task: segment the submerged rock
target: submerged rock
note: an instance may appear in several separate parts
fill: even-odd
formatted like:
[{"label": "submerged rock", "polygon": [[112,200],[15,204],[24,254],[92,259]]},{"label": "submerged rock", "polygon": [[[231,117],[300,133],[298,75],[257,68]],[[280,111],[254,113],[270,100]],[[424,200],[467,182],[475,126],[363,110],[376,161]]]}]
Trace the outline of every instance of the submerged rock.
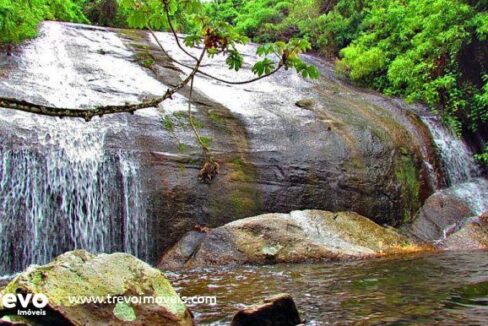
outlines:
[{"label": "submerged rock", "polygon": [[173,268],[179,266],[195,266],[237,264],[260,264],[284,262],[297,262],[313,260],[358,258],[393,253],[416,250],[416,246],[411,246],[407,239],[389,227],[382,227],[364,217],[352,212],[344,212],[336,213],[314,210],[294,211],[289,214],[266,214],[236,221],[198,235],[198,242],[194,233],[189,233],[170,250],[163,255],[159,264],[159,268]]},{"label": "submerged rock", "polygon": [[[11,281],[0,295],[23,293],[42,294],[46,295],[49,301],[46,316],[19,317],[15,314],[18,308],[8,309],[0,304],[0,315],[4,320],[24,322],[29,325],[49,324],[95,325],[120,324],[124,321],[131,321],[135,325],[193,325],[192,315],[181,300],[169,282],[161,272],[130,255],[121,253],[94,255],[82,250],[64,253],[46,266],[32,266]],[[122,301],[114,302],[115,298],[120,297],[124,299],[136,297],[141,298],[145,296],[153,297],[155,302],[145,302],[137,303]],[[111,298],[112,303],[80,303],[72,301],[93,297],[106,299]]]},{"label": "submerged rock", "polygon": [[294,326],[302,323],[293,298],[288,294],[281,294],[270,298],[265,299],[263,304],[251,306],[241,310],[235,315],[230,325],[232,326]]}]

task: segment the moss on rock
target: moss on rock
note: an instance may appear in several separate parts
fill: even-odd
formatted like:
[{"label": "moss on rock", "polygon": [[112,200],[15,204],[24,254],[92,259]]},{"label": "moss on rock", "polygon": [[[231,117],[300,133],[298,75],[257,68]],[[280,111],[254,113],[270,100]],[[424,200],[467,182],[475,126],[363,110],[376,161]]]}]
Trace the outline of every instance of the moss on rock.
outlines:
[{"label": "moss on rock", "polygon": [[409,204],[404,206],[403,219],[402,223],[407,223],[411,221],[415,214],[421,206],[420,198],[421,184],[418,170],[415,164],[413,157],[405,150],[403,150],[396,166],[395,175],[398,182],[403,188],[402,194],[404,197],[404,202]]},{"label": "moss on rock", "polygon": [[[75,325],[108,323],[137,316],[138,321],[146,324],[156,323],[168,325],[192,325],[192,316],[169,282],[160,271],[130,255],[122,253],[94,255],[82,250],[76,250],[59,256],[49,264],[42,266],[31,266],[8,284],[1,294],[31,293],[45,294],[48,298],[50,308],[57,314],[66,318]],[[141,302],[132,306],[124,306],[113,303],[105,303],[101,304],[87,303],[80,304],[76,299],[90,298],[94,297],[106,299],[122,296],[126,297],[139,296],[150,296],[157,298],[154,303],[146,304]],[[4,308],[0,301],[0,314]]]}]

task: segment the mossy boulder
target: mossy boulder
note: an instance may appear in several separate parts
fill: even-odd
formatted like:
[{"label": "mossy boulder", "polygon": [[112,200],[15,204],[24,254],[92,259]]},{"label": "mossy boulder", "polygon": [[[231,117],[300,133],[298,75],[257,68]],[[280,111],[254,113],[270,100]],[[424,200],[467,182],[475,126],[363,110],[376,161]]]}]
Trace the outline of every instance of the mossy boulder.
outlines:
[{"label": "mossy boulder", "polygon": [[[317,210],[308,210],[304,211],[294,211],[288,214],[266,214],[239,220],[209,231],[199,236],[200,242],[191,242],[194,248],[188,249],[189,239],[195,239],[194,235],[185,237],[170,250],[164,254],[159,264],[159,268],[173,268],[177,266],[193,266],[240,264],[259,264],[361,258],[397,253],[408,252],[422,249],[412,244],[403,236],[390,227],[383,227],[354,212],[343,212],[335,213]],[[192,253],[186,256],[182,255],[183,252]]]},{"label": "mossy boulder", "polygon": [[[60,323],[76,325],[84,325],[119,324],[130,321],[133,325],[193,325],[193,317],[163,274],[142,261],[128,254],[119,253],[94,255],[83,250],[76,250],[59,256],[47,265],[41,266],[33,265],[13,279],[2,291],[1,295],[22,293],[42,294],[46,295],[49,301],[46,316],[18,317],[14,311],[7,309],[0,304],[0,315],[4,320],[19,321],[29,325]],[[107,300],[103,303],[82,303],[74,301],[94,297]],[[153,302],[144,301],[134,303],[137,298],[154,298]],[[130,302],[120,300],[116,301],[116,297],[126,299]]]}]

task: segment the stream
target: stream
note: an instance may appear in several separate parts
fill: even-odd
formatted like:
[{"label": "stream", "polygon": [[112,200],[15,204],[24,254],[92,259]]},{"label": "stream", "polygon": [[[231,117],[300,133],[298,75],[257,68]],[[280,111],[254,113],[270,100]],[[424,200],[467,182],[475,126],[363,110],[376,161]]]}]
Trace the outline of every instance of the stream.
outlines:
[{"label": "stream", "polygon": [[306,325],[352,324],[369,325],[434,325],[450,325],[462,323],[468,325],[486,325],[488,321],[488,252],[426,254],[374,260],[319,264],[281,265],[254,267],[249,266],[229,268],[211,268],[167,273],[175,288],[183,296],[217,296],[217,305],[190,305],[198,323],[204,325],[228,325],[234,313],[245,305],[254,304],[267,297],[284,292],[292,295],[303,318],[307,320]]}]

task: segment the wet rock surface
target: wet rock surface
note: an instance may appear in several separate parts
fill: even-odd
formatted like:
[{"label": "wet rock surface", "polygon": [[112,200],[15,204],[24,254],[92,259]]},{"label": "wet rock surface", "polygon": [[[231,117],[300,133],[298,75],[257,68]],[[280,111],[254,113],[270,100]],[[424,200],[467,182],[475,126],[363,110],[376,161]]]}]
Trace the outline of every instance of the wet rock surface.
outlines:
[{"label": "wet rock surface", "polygon": [[207,232],[198,234],[198,240],[195,233],[188,234],[162,257],[158,267],[164,269],[178,267],[190,267],[214,265],[245,264],[270,264],[275,263],[332,260],[369,257],[388,254],[413,251],[417,248],[411,245],[408,240],[393,229],[381,227],[368,219],[352,212],[344,212],[336,213],[314,210],[296,211],[287,214],[266,214],[233,222]]},{"label": "wet rock surface", "polygon": [[413,223],[403,226],[402,231],[409,236],[419,241],[430,243],[444,239],[450,233],[470,217],[477,216],[483,212],[488,206],[488,182],[484,179],[478,178],[437,192],[428,198],[418,213]]},{"label": "wet rock surface", "polygon": [[207,232],[191,231],[183,236],[174,246],[167,251],[167,253],[163,254],[164,260],[160,262],[166,268],[171,269],[180,267],[188,262],[197,252],[201,243],[207,236]]},{"label": "wet rock surface", "polygon": [[[203,77],[196,78],[193,111],[202,135],[211,141],[213,154],[220,166],[220,172],[211,184],[202,184],[197,178],[203,159],[187,121],[188,88],[158,108],[141,111],[132,116],[127,114],[93,119],[89,135],[101,145],[102,156],[118,163],[118,155],[130,154],[130,161],[138,170],[127,182],[123,177],[127,167],[120,163],[119,171],[107,183],[125,189],[121,196],[109,195],[102,188],[88,203],[74,202],[73,212],[60,212],[59,217],[98,208],[114,218],[103,234],[110,235],[110,239],[91,243],[85,239],[99,239],[81,229],[74,229],[73,241],[58,241],[51,254],[48,250],[15,261],[12,252],[9,266],[25,266],[34,262],[46,262],[54,255],[73,249],[77,242],[91,250],[99,250],[102,243],[114,243],[102,251],[128,251],[152,262],[198,223],[214,228],[235,220],[267,212],[283,213],[303,209],[320,209],[334,211],[354,211],[381,224],[399,225],[411,219],[433,188],[427,163],[436,168],[427,129],[411,111],[417,109],[400,101],[353,88],[336,80],[329,64],[307,57],[319,66],[323,76],[317,81],[306,81],[288,72],[281,72],[271,78],[249,85],[232,87]],[[139,101],[144,97],[160,95],[169,86],[179,83],[183,71],[171,64],[146,32],[120,30],[47,22],[41,28],[40,37],[20,47],[17,55],[9,58],[0,70],[1,95],[59,106],[78,107]],[[20,148],[32,155],[42,157],[46,138],[55,144],[58,138],[66,137],[64,130],[53,134],[61,120],[2,110],[0,125],[3,152]],[[243,49],[247,63],[238,76],[226,69],[222,58],[204,63],[205,71],[230,80],[246,79],[252,76],[248,65],[254,60],[255,45]],[[172,55],[183,61],[189,59],[179,52],[171,36],[162,33],[157,35]],[[73,134],[79,134],[87,124],[80,121],[69,125]],[[104,175],[101,168],[80,172],[80,175]],[[48,198],[64,198],[63,192],[54,188]],[[60,218],[53,229],[62,230],[67,227]],[[133,180],[140,180],[138,191],[133,190]],[[60,232],[50,231],[53,243]],[[43,161],[37,158],[35,162],[42,169]],[[137,234],[137,245],[129,241]],[[67,178],[56,183],[71,184]],[[61,166],[70,167],[71,161],[63,162]],[[60,199],[45,204],[56,206]],[[121,78],[121,71],[132,78]],[[36,126],[45,126],[39,133]],[[77,160],[86,156],[75,154]],[[14,201],[9,206],[22,205]],[[124,230],[120,225],[131,225]],[[38,57],[50,59],[41,62]],[[101,183],[95,178],[94,185]]]},{"label": "wet rock surface", "polygon": [[252,306],[241,310],[235,315],[231,323],[231,326],[294,326],[302,323],[293,298],[288,294],[280,294],[264,300],[264,304]]},{"label": "wet rock surface", "polygon": [[[200,133],[212,140],[212,149],[221,171],[210,185],[198,182],[198,173],[202,163],[193,136],[185,126],[184,101],[164,104],[163,120],[167,123],[163,129],[158,121],[146,121],[142,143],[148,154],[150,201],[151,209],[158,218],[154,221],[155,241],[164,251],[198,223],[214,228],[232,221],[266,212],[286,213],[296,209],[321,209],[335,211],[354,211],[381,223],[398,225],[412,217],[423,201],[432,191],[425,163],[434,159],[427,130],[403,103],[353,89],[334,80],[324,71],[330,68],[322,63],[317,63],[324,73],[320,81],[310,82],[284,72],[255,84],[231,87],[202,77],[195,80],[194,116],[204,125]],[[246,79],[252,76],[247,65],[237,76],[224,68],[223,59],[205,62],[205,71],[229,80]],[[178,51],[171,37],[166,34],[157,34],[172,55],[183,61],[188,59]],[[167,84],[175,71],[159,69],[157,62],[151,69],[156,72],[157,78]],[[254,46],[243,49],[250,63],[253,59]],[[158,53],[153,45],[150,53]]]},{"label": "wet rock surface", "polygon": [[459,223],[466,218],[474,214],[466,203],[460,199],[448,193],[441,191],[429,197],[419,212],[415,220],[412,224],[402,228],[408,234],[421,241],[426,242],[430,242],[441,239],[444,233],[444,230],[453,224]]},{"label": "wet rock surface", "polygon": [[438,247],[443,250],[488,250],[488,211],[482,215],[478,217],[467,219],[451,230],[452,233],[448,234],[447,237],[438,243]]},{"label": "wet rock surface", "polygon": [[[74,251],[63,254],[47,265],[41,266],[32,266],[12,280],[2,291],[1,295],[22,293],[43,294],[48,297],[47,316],[28,317],[16,316],[17,309],[10,310],[0,305],[0,315],[4,320],[17,321],[30,325],[114,325],[129,321],[136,325],[163,325],[174,326],[193,325],[192,315],[180,299],[169,282],[161,272],[130,255],[118,253],[109,255],[101,254],[97,256],[84,251]],[[113,303],[102,304],[98,303],[81,304],[73,303],[71,298],[88,298],[94,296],[104,298],[126,296],[151,296],[165,299],[160,303],[143,303],[139,304]]]}]

